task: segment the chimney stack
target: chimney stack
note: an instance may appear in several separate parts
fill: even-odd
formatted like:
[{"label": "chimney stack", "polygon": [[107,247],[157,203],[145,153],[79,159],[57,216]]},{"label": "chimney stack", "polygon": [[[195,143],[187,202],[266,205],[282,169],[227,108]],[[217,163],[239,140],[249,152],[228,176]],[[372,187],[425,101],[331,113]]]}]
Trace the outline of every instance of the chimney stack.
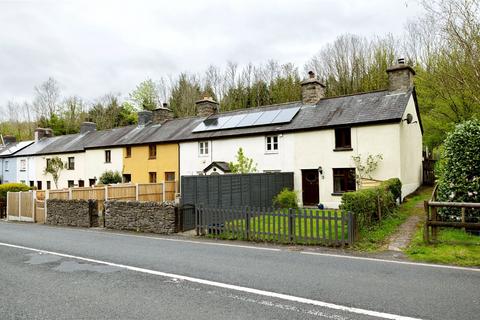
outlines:
[{"label": "chimney stack", "polygon": [[321,99],[325,97],[325,85],[320,82],[315,75],[314,71],[308,71],[308,78],[301,82],[302,96],[302,102],[305,104],[314,104],[318,103]]},{"label": "chimney stack", "polygon": [[83,122],[81,125],[80,129],[80,133],[83,134],[89,132],[97,131],[96,130],[96,123],[92,122]]},{"label": "chimney stack", "polygon": [[35,129],[34,138],[35,136],[35,142],[37,142],[43,138],[53,137],[53,130],[49,128],[39,128]]},{"label": "chimney stack", "polygon": [[405,63],[405,59],[400,57],[395,65],[388,68],[386,72],[387,72],[388,76],[389,88],[388,86],[389,91],[405,91],[413,87],[413,81],[415,74],[415,72],[413,68]]},{"label": "chimney stack", "polygon": [[219,108],[219,103],[215,101],[212,97],[204,97],[203,99],[196,101],[196,110],[197,116],[202,117],[207,117],[209,116],[217,113]]},{"label": "chimney stack", "polygon": [[156,108],[153,112],[153,123],[158,124],[162,124],[167,121],[173,119],[174,115],[172,110],[169,108],[167,103],[163,103],[162,107],[160,107]]},{"label": "chimney stack", "polygon": [[144,110],[138,112],[138,125],[140,126],[144,126],[152,122],[153,116],[153,115],[152,111]]}]

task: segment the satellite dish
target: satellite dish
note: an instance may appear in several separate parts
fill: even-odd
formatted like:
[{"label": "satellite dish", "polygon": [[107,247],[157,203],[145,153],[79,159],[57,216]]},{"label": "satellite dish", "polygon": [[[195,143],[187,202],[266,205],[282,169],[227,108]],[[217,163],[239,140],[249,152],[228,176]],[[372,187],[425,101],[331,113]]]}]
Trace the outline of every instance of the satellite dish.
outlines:
[{"label": "satellite dish", "polygon": [[407,124],[411,124],[413,120],[413,115],[409,113],[408,113],[405,120],[407,121]]}]

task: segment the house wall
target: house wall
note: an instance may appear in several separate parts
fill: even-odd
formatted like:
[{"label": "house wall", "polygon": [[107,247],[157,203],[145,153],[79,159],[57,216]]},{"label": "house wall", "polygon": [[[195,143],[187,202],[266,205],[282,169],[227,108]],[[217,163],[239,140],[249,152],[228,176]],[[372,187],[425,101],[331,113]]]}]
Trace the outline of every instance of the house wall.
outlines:
[{"label": "house wall", "polygon": [[[31,156],[32,157],[15,157],[17,170],[16,171],[16,182],[19,182],[27,184],[25,185],[30,185],[29,183],[30,181],[34,181],[36,180],[35,169],[35,157]],[[22,170],[20,163],[22,160],[26,160],[26,165],[25,170]]]},{"label": "house wall", "polygon": [[149,149],[148,145],[136,146],[131,146],[131,157],[126,158],[126,148],[123,148],[123,174],[131,174],[131,182],[136,183],[149,183],[149,172],[156,172],[157,176],[157,182],[161,182],[165,180],[165,172],[175,172],[175,177],[178,182],[179,178],[179,165],[178,144],[156,144],[156,159],[149,159]]},{"label": "house wall", "polygon": [[1,169],[2,183],[17,182],[17,162],[15,158],[11,157],[7,158],[3,158],[0,160],[1,162]]},{"label": "house wall", "polygon": [[[35,174],[35,185],[37,185],[37,181],[42,181],[42,189],[47,189],[47,181],[51,181],[51,189],[55,189],[58,187],[58,189],[67,188],[69,180],[73,180],[75,185],[78,185],[78,180],[84,180],[85,182],[85,186],[88,186],[88,180],[85,180],[85,153],[83,152],[76,153],[59,154],[49,155],[42,155],[34,157]],[[66,165],[68,162],[68,157],[74,157],[75,165],[73,170],[63,169],[60,173],[58,183],[56,187],[52,177],[50,174],[45,175],[44,171],[46,167],[46,159],[54,157],[59,157]]]},{"label": "house wall", "polygon": [[[87,149],[85,152],[85,172],[84,176],[85,182],[85,186],[88,186],[89,179],[96,179],[98,183],[99,177],[106,171],[118,171],[121,175],[123,171],[123,148],[106,148],[108,149]],[[105,152],[107,150],[111,150],[111,162],[106,164]]]},{"label": "house wall", "polygon": [[422,183],[422,133],[413,97],[411,97],[408,103],[402,119],[406,119],[408,112],[413,116],[413,121],[409,124],[404,120],[400,125],[400,135],[401,173],[400,178],[402,182],[402,196],[406,196],[416,190]]},{"label": "house wall", "polygon": [[[323,170],[323,177],[319,181],[319,194],[320,202],[329,207],[337,208],[341,201],[341,196],[333,195],[333,168],[355,168],[352,156],[360,154],[364,160],[368,155],[381,154],[383,158],[372,178],[383,180],[394,177],[401,177],[400,134],[400,124],[383,124],[369,126],[355,127],[351,129],[352,151],[332,151],[335,147],[335,131],[332,129],[292,133],[287,133],[279,136],[279,152],[271,154],[265,151],[265,136],[243,137],[210,141],[210,154],[202,157],[199,153],[198,141],[180,143],[180,165],[181,175],[190,175],[201,174],[204,168],[214,161],[235,161],[238,149],[242,147],[246,156],[253,159],[256,163],[258,172],[276,170],[284,172],[294,171],[294,187],[298,192],[300,202],[302,198],[302,169],[317,169],[321,166]],[[419,142],[421,146],[421,136]]]}]

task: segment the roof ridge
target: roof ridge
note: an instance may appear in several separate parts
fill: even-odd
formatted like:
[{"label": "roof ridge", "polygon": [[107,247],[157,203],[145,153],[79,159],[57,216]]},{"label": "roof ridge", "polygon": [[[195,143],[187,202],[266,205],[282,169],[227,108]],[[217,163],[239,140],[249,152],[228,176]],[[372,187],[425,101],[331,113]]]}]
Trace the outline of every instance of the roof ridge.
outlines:
[{"label": "roof ridge", "polygon": [[374,93],[385,92],[383,91],[388,91],[388,89],[379,89],[377,90],[367,91],[355,93],[340,95],[329,97],[322,98],[320,101],[324,100],[328,100],[337,98],[341,98],[346,97],[364,95]]}]

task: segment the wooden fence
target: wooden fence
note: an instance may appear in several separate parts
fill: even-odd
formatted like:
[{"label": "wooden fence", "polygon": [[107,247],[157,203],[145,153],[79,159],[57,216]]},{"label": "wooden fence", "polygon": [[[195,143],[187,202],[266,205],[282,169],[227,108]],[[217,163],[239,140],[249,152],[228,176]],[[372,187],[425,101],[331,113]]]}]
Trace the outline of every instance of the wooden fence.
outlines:
[{"label": "wooden fence", "polygon": [[177,183],[174,181],[151,184],[118,184],[114,185],[64,189],[58,190],[43,190],[24,192],[8,192],[7,197],[7,219],[11,220],[32,221],[36,221],[40,223],[44,223],[48,210],[45,204],[45,199],[81,200],[97,200],[99,212],[103,212],[105,200],[114,200],[151,201],[159,202],[168,201],[174,201],[177,191]]},{"label": "wooden fence", "polygon": [[208,208],[198,207],[196,211],[197,235],[204,235],[216,238],[237,239],[286,243],[307,244],[319,244],[335,246],[352,245],[358,235],[354,214],[338,210],[292,209],[279,209],[265,208],[261,209],[251,208]]},{"label": "wooden fence", "polygon": [[[437,186],[435,186],[430,200],[424,202],[425,213],[424,236],[424,241],[427,243],[438,240],[438,232],[440,227],[462,228],[472,230],[480,230],[480,203],[472,203],[446,202],[436,201]],[[443,209],[456,209],[461,215],[454,215],[451,217],[447,214],[439,214],[439,210]],[[467,210],[477,212],[476,219],[478,221],[473,222],[467,221],[466,216]]]}]

